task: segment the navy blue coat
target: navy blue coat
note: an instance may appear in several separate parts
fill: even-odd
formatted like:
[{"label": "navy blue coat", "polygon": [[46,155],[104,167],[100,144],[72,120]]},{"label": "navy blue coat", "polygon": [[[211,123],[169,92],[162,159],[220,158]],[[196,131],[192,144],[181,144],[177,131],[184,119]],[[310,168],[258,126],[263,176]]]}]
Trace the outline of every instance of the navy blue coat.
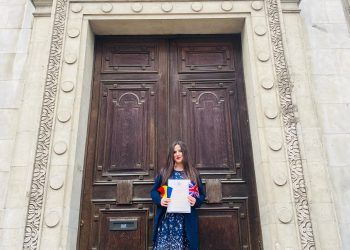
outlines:
[{"label": "navy blue coat", "polygon": [[[186,235],[190,245],[190,250],[196,250],[199,248],[198,231],[198,217],[197,213],[196,208],[200,207],[203,202],[205,198],[205,194],[203,190],[203,185],[200,178],[199,177],[198,186],[200,196],[196,200],[195,205],[191,207],[191,213],[185,213],[185,227]],[[157,205],[157,208],[154,220],[153,235],[153,243],[155,243],[156,237],[156,233],[162,219],[163,219],[167,209],[166,207],[161,206],[160,201],[161,203],[161,198],[160,193],[156,190],[161,186],[162,180],[160,175],[156,177],[151,193],[152,201]]]}]

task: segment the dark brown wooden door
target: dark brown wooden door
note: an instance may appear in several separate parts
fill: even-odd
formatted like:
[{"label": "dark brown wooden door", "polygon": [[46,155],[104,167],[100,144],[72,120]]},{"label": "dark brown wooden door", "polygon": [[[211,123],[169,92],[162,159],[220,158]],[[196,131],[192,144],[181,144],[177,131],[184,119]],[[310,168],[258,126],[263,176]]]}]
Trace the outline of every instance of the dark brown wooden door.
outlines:
[{"label": "dark brown wooden door", "polygon": [[173,140],[180,138],[188,144],[193,163],[200,172],[207,190],[207,201],[199,210],[200,249],[259,249],[261,244],[261,236],[246,103],[242,69],[240,36],[207,36],[183,38],[179,37],[96,37],[94,80],[93,85],[81,211],[81,219],[78,245],[79,249],[146,249],[151,247],[152,226],[155,209],[149,194],[155,176],[165,164],[168,144]]}]

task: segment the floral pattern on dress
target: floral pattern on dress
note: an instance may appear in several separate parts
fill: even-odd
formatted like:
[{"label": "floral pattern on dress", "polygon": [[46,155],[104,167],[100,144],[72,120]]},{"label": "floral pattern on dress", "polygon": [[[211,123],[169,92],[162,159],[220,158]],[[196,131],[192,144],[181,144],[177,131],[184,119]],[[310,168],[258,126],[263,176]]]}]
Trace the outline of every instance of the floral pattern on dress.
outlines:
[{"label": "floral pattern on dress", "polygon": [[[157,233],[155,244],[153,250],[189,250],[189,242],[186,236],[185,227],[185,218],[184,214],[178,213],[166,213],[164,217],[161,221],[156,233]],[[183,179],[184,171],[175,171],[174,169],[172,176],[169,178],[174,179]]]}]

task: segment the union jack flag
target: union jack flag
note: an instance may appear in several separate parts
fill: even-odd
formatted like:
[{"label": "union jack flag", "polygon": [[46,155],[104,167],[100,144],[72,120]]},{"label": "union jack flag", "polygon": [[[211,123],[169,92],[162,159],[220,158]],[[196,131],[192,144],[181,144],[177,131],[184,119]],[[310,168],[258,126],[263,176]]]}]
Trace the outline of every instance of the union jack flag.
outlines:
[{"label": "union jack flag", "polygon": [[199,196],[199,192],[197,184],[196,186],[195,183],[191,181],[189,185],[189,195],[191,195],[191,196],[196,198],[196,197],[198,198]]}]

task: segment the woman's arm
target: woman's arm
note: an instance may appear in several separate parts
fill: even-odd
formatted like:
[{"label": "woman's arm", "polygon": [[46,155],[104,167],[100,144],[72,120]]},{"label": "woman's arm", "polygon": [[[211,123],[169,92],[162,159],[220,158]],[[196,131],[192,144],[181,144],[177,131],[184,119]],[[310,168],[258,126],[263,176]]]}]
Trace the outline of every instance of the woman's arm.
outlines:
[{"label": "woman's arm", "polygon": [[199,175],[198,177],[198,183],[199,197],[196,197],[196,203],[194,205],[195,209],[196,208],[200,207],[203,202],[204,202],[205,198],[205,194],[202,181]]},{"label": "woman's arm", "polygon": [[158,191],[159,186],[160,188],[161,182],[161,177],[162,176],[158,175],[155,180],[155,182],[152,188],[151,193],[151,197],[153,201],[156,205],[161,206],[161,197],[159,192]]}]

